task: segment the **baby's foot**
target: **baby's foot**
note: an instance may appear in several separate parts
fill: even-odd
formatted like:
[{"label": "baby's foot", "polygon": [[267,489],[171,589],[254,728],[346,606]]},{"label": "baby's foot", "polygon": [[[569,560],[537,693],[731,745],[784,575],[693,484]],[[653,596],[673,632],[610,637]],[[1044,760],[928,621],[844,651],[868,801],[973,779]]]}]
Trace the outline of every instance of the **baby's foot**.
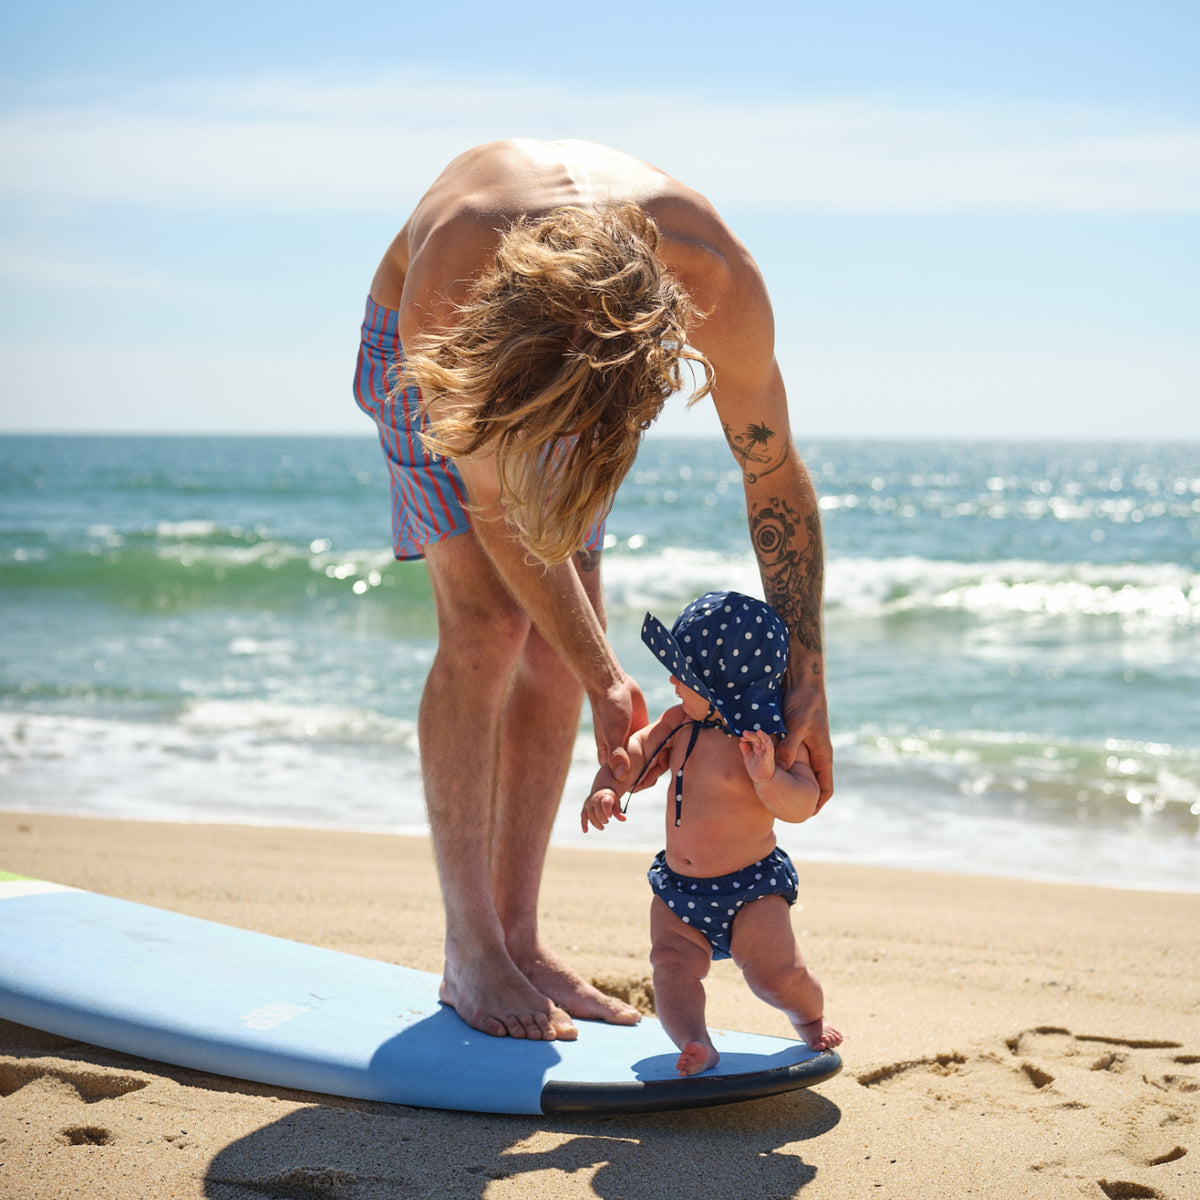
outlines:
[{"label": "baby's foot", "polygon": [[818,1051],[830,1050],[842,1043],[843,1035],[826,1022],[823,1017],[811,1022],[805,1023],[797,1026],[797,1031],[811,1050]]},{"label": "baby's foot", "polygon": [[688,1041],[683,1047],[677,1062],[677,1070],[680,1076],[691,1076],[702,1072],[716,1065],[720,1055],[711,1043],[696,1041]]}]

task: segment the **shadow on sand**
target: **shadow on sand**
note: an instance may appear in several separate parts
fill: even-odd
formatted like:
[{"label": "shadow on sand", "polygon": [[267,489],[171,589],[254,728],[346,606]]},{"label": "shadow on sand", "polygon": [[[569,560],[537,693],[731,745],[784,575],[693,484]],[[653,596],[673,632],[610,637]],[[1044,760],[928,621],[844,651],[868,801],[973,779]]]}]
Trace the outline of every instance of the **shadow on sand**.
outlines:
[{"label": "shadow on sand", "polygon": [[346,1102],[324,1103],[296,1112],[229,1145],[213,1158],[205,1178],[205,1195],[215,1200],[287,1197],[297,1200],[394,1200],[428,1196],[446,1200],[527,1196],[540,1191],[566,1200],[593,1196],[613,1200],[709,1200],[713,1195],[753,1196],[760,1200],[781,1200],[793,1196],[813,1180],[817,1171],[796,1153],[795,1144],[824,1134],[839,1123],[840,1109],[814,1091],[803,1090],[767,1099],[677,1113],[575,1118],[516,1117]]}]

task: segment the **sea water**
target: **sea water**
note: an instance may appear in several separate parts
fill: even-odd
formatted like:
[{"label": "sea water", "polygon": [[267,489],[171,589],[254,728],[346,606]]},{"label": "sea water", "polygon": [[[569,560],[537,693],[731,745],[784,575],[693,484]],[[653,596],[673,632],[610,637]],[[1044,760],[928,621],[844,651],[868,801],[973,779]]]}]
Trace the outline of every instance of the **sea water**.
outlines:
[{"label": "sea water", "polygon": [[[1200,449],[1197,445],[841,441],[800,445],[819,492],[827,547],[825,640],[838,791],[818,819],[779,832],[795,858],[1190,891],[1200,890]],[[423,682],[437,645],[426,568],[391,558],[387,474],[373,438],[0,437],[0,805],[6,809],[162,820],[268,823],[417,832],[426,830],[415,724]],[[737,467],[721,442],[649,437],[610,517],[603,568],[612,643],[656,711],[673,700],[667,679],[638,639],[647,608],[668,622],[701,591],[729,587],[761,595]],[[556,844],[655,850],[662,844],[663,802],[656,789],[634,798],[627,822],[584,836],[577,815],[594,769],[594,745],[586,711],[554,836]]]}]

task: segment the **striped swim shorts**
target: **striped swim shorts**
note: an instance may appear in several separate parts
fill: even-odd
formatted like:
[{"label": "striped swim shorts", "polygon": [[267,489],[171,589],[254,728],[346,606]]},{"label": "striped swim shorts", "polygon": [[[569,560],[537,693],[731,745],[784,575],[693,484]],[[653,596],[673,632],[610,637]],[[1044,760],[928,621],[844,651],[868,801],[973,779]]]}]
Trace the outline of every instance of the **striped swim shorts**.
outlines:
[{"label": "striped swim shorts", "polygon": [[[414,384],[394,392],[403,358],[396,311],[384,308],[368,298],[363,322],[353,390],[359,407],[375,421],[390,474],[394,557],[400,560],[423,559],[425,546],[468,531],[472,525],[466,509],[467,494],[459,472],[450,460],[427,452],[419,435],[428,423],[422,414],[420,393]],[[585,548],[591,552],[602,548],[605,524],[602,520],[589,531]]]}]

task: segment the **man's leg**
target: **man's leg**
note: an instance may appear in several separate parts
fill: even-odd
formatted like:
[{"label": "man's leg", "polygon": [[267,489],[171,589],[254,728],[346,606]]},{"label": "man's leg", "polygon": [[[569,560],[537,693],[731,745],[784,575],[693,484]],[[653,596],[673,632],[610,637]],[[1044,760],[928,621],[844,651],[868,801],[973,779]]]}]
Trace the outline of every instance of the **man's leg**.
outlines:
[{"label": "man's leg", "polygon": [[569,1016],[538,991],[513,963],[493,894],[493,847],[496,835],[502,716],[532,626],[511,598],[472,532],[427,547],[426,554],[438,616],[439,646],[426,683],[420,709],[419,734],[425,791],[446,916],[446,963],[441,996],[468,1024],[490,1034],[545,1040],[577,1036]]},{"label": "man's leg", "polygon": [[[548,950],[538,936],[538,899],[545,854],[568,774],[583,698],[582,685],[535,629],[531,631],[512,677],[500,729],[500,769],[496,827],[493,840],[493,891],[511,957],[534,986],[576,1018],[635,1024],[641,1016],[633,1006],[599,991]],[[580,574],[586,591],[603,623],[597,555]]]}]

